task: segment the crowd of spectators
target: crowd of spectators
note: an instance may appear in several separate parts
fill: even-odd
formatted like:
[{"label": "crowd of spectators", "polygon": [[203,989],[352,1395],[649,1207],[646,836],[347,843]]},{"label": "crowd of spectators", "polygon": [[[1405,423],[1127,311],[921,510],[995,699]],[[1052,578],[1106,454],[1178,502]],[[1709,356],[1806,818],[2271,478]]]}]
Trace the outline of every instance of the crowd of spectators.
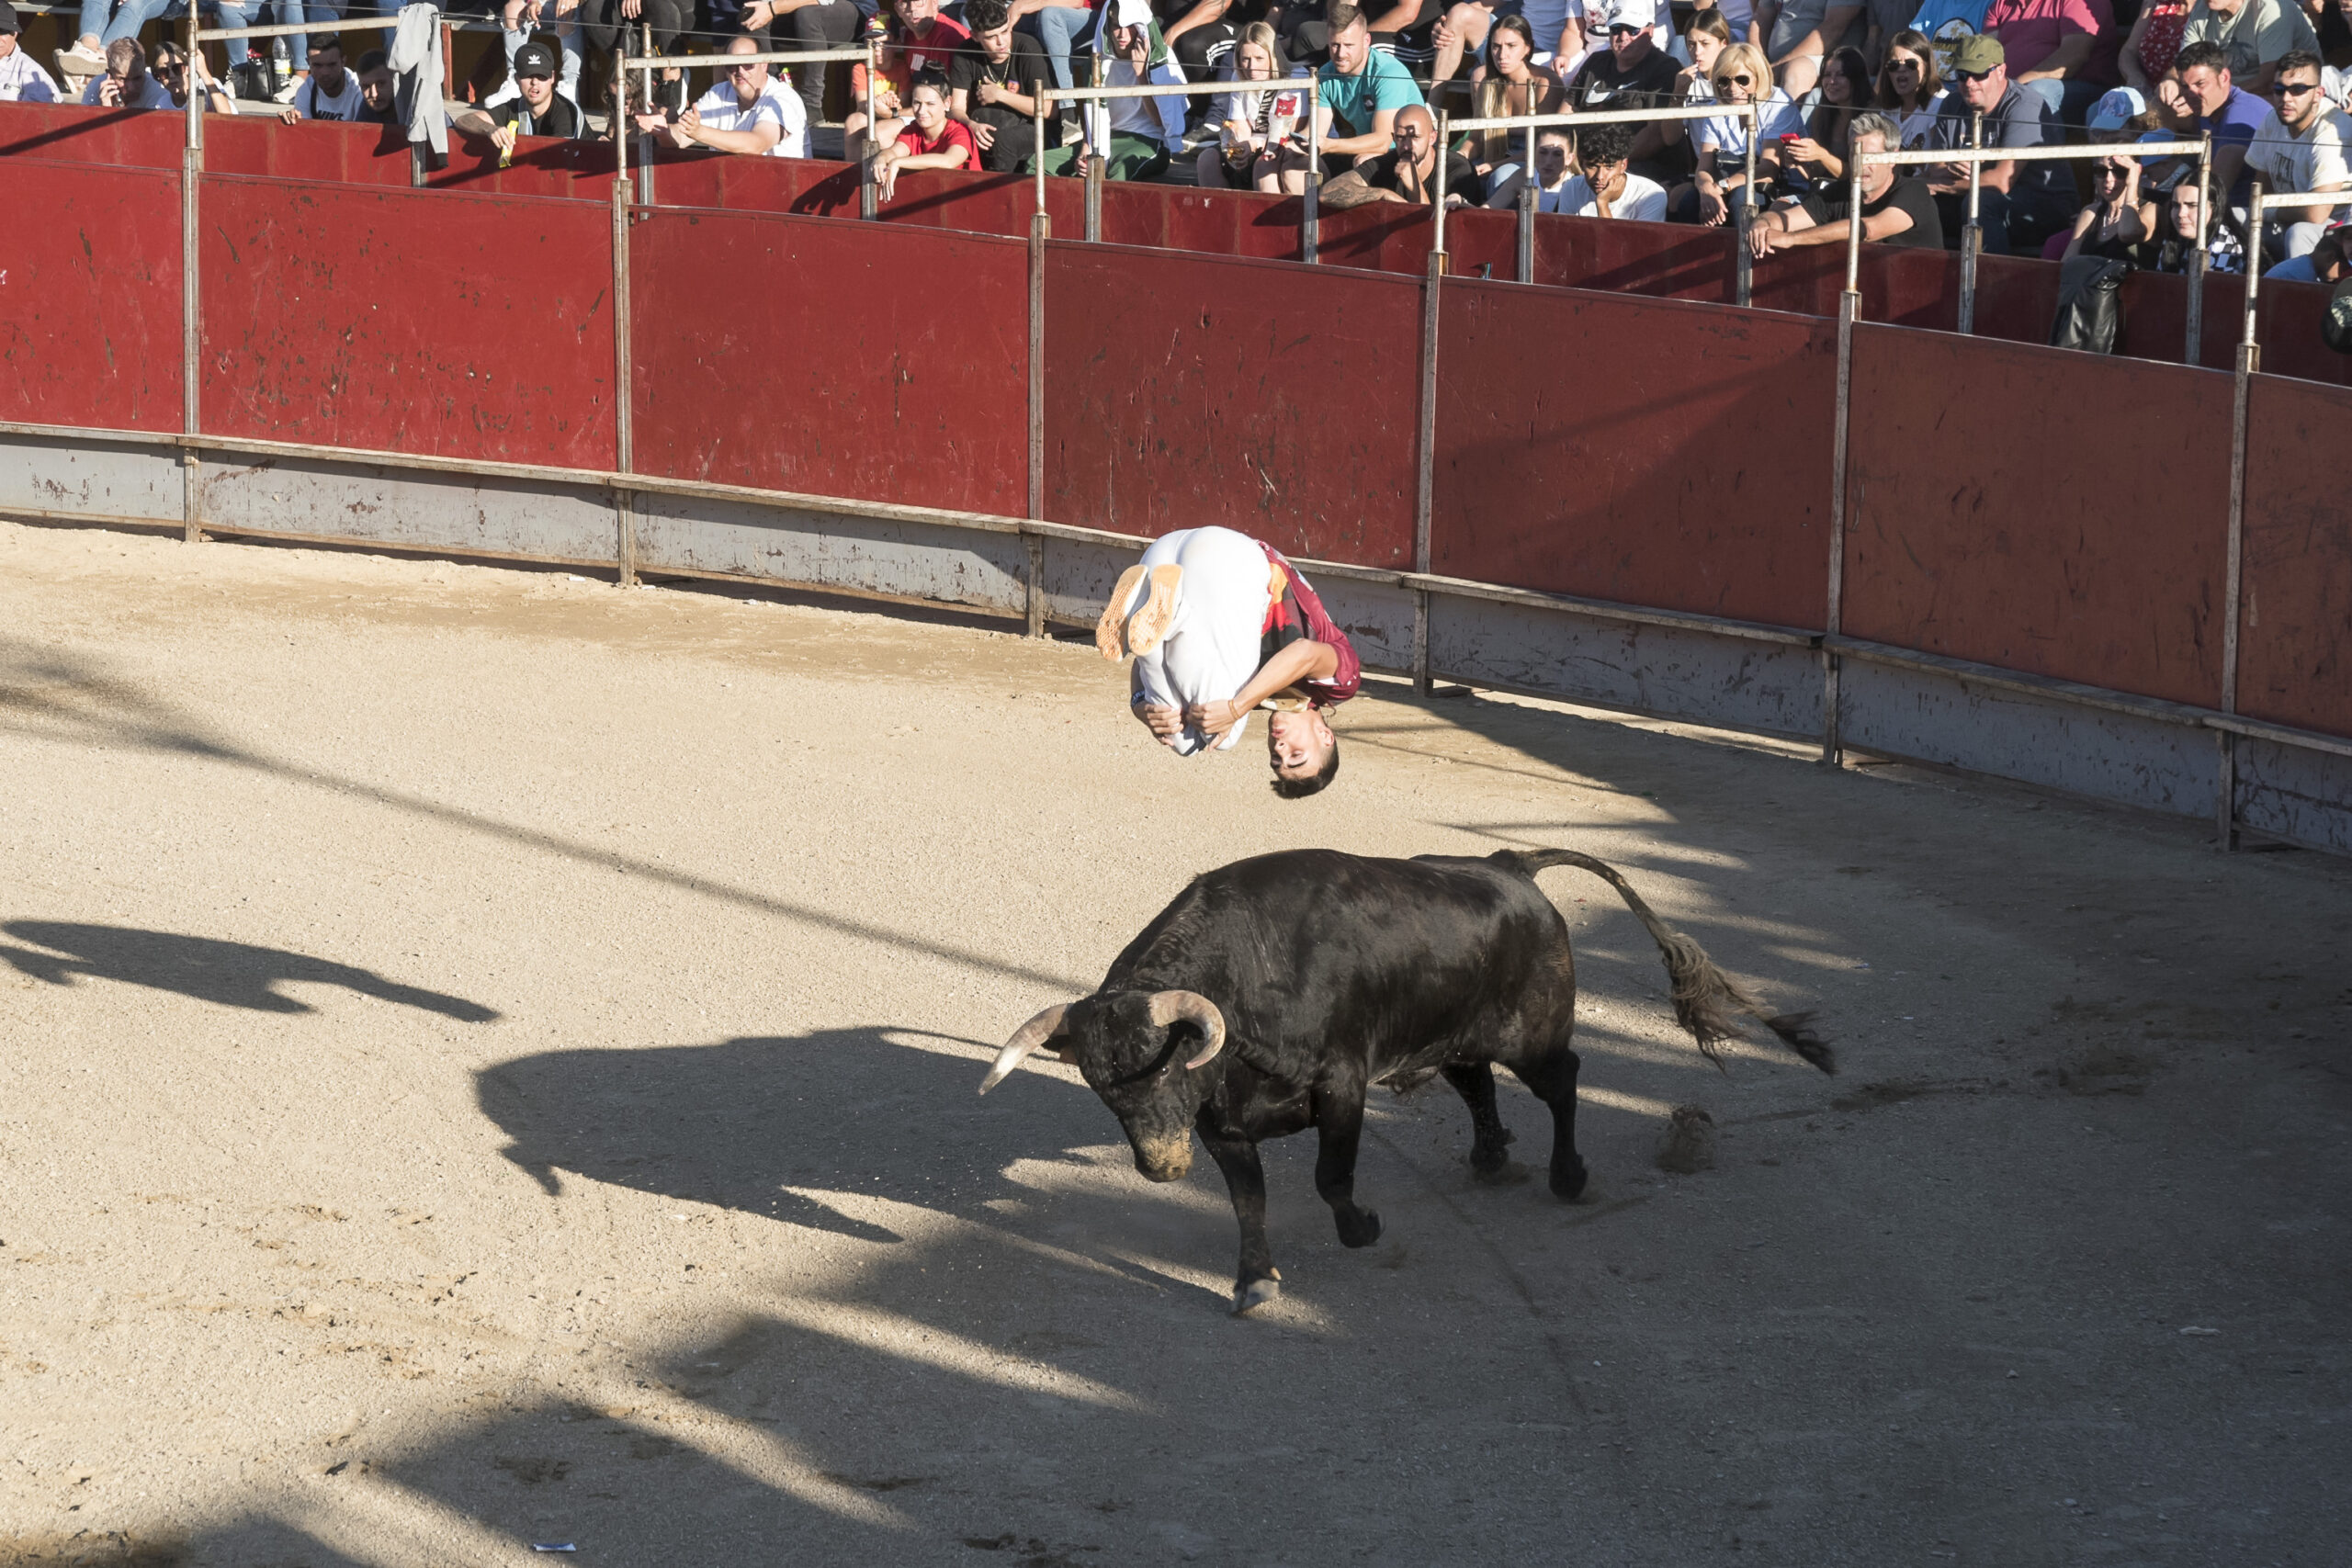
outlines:
[{"label": "crowd of spectators", "polygon": [[[2311,254],[2352,214],[2347,79],[2321,52],[2352,51],[2352,0],[1719,0],[1677,15],[1656,0],[471,0],[495,8],[506,80],[451,113],[453,126],[509,150],[521,136],[587,137],[604,73],[582,77],[582,55],[647,39],[657,52],[786,51],[874,42],[877,70],[849,70],[844,155],[869,162],[883,200],[908,169],[983,170],[1151,179],[1180,164],[1201,186],[1296,194],[1313,181],[1334,209],[1373,202],[1514,205],[1531,186],[1537,209],[1628,220],[1742,226],[1756,257],[1844,237],[1855,222],[1872,243],[1957,246],[1973,202],[1982,249],[2177,269],[2193,264],[2201,229],[2207,265],[2316,275]],[[51,74],[17,46],[18,17],[0,0],[0,96],[182,109],[193,89],[217,112],[264,112],[290,120],[387,120],[390,76],[379,50],[346,69],[337,34],[240,43],[219,71],[167,44],[149,57],[137,34],[190,0],[79,0],[78,33]],[[649,150],[805,158],[826,103],[824,66],[728,65],[693,103],[679,67],[619,108]],[[1855,152],[2192,140],[2212,137],[2212,214],[2200,226],[2193,160],[2168,153],[2084,160],[2004,158],[1863,170],[1860,213],[1850,211]],[[1713,110],[1693,118],[1546,128],[1532,145],[1526,131],[1483,129],[1440,146],[1437,104],[1457,118],[1503,119],[1674,107]],[[344,14],[312,0],[195,0],[220,25],[320,22]],[[1227,89],[1185,96],[1122,97],[1037,114],[1046,87],[1197,83]],[[2246,209],[2256,180],[2268,189],[2345,195],[2256,218]]]}]

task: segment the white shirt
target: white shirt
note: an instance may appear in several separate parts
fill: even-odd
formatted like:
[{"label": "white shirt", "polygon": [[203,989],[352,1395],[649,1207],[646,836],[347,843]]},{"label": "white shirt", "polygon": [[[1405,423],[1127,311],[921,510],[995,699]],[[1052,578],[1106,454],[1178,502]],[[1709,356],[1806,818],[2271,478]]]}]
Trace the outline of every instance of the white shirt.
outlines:
[{"label": "white shirt", "polygon": [[[141,109],[171,109],[175,107],[170,93],[152,73],[142,77],[143,88],[135,101],[126,101],[124,107]],[[80,101],[84,106],[101,106],[100,92],[108,78],[103,75],[92,79],[87,85]]]},{"label": "white shirt", "polygon": [[[1661,223],[1667,220],[1668,197],[1663,186],[1628,171],[1622,192],[1611,201],[1610,218]],[[1600,217],[1594,191],[1587,177],[1580,175],[1567,181],[1557,192],[1539,192],[1539,209],[1580,217]]]},{"label": "white shirt", "polygon": [[[1266,113],[1268,123],[1264,129],[1270,140],[1278,140],[1296,122],[1303,118],[1306,101],[1304,88],[1283,88],[1275,83],[1227,94],[1218,98],[1217,124],[1238,123],[1258,130],[1260,114]],[[1307,73],[1303,67],[1294,71],[1294,77],[1303,80]]]},{"label": "white shirt", "polygon": [[[1728,113],[1701,119],[1696,142],[1702,154],[1711,146],[1720,157],[1736,162],[1745,159],[1747,150],[1747,120],[1742,105]],[[1759,106],[1763,140],[1770,141],[1784,133],[1804,133],[1804,118],[1785,90],[1775,88],[1770,98]]]},{"label": "white shirt", "polygon": [[320,93],[316,75],[310,77],[297,89],[291,106],[302,118],[327,121],[354,121],[363,105],[363,96],[356,73],[346,69],[343,74],[343,92],[332,96]]},{"label": "white shirt", "polygon": [[59,99],[55,82],[19,46],[5,58],[0,58],[0,101],[54,102]]},{"label": "white shirt", "polygon": [[716,130],[748,131],[763,121],[777,126],[780,137],[767,156],[806,158],[808,154],[806,107],[797,92],[771,79],[748,108],[742,105],[733,86],[724,82],[707,92],[694,104],[695,110],[705,126]]},{"label": "white shirt", "polygon": [[1925,146],[1948,95],[1947,89],[1939,89],[1921,109],[1898,115],[1902,150],[1917,150]]},{"label": "white shirt", "polygon": [[2261,178],[2269,191],[2278,193],[2313,190],[2341,185],[2348,179],[2346,147],[2352,142],[2352,118],[2332,107],[2322,112],[2309,130],[2299,135],[2290,133],[2274,108],[2248,148],[2246,162]]}]

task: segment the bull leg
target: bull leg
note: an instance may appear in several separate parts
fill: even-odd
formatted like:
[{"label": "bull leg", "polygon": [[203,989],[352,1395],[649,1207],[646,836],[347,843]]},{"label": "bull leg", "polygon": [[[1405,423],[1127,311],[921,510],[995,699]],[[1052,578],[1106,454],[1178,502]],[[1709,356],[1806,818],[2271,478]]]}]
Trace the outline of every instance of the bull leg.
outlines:
[{"label": "bull leg", "polygon": [[1447,1064],[1442,1069],[1444,1076],[1467,1104],[1473,1120],[1474,1142],[1470,1161],[1475,1179],[1490,1183],[1505,1179],[1509,1166],[1507,1145],[1514,1140],[1498,1115],[1490,1064],[1483,1062]]},{"label": "bull leg", "polygon": [[1527,1060],[1510,1064],[1513,1072],[1532,1093],[1549,1106],[1554,1116],[1555,1134],[1549,1172],[1551,1190],[1562,1200],[1573,1200],[1581,1194],[1588,1179],[1588,1171],[1575,1146],[1576,1089],[1579,1060],[1573,1050],[1563,1044]]},{"label": "bull leg", "polygon": [[1364,1110],[1363,1092],[1359,1085],[1351,1090],[1316,1089],[1312,1101],[1319,1142],[1315,1178],[1318,1193],[1332,1209],[1340,1239],[1349,1248],[1371,1246],[1381,1235],[1381,1223],[1375,1212],[1357,1206],[1352,1198],[1353,1178]]},{"label": "bull leg", "polygon": [[1227,1180],[1240,1233],[1239,1260],[1234,1299],[1234,1314],[1240,1316],[1274,1299],[1279,1293],[1279,1274],[1272,1258],[1266,1221],[1266,1190],[1262,1167],[1255,1143],[1247,1137],[1213,1128],[1204,1116],[1195,1127]]}]

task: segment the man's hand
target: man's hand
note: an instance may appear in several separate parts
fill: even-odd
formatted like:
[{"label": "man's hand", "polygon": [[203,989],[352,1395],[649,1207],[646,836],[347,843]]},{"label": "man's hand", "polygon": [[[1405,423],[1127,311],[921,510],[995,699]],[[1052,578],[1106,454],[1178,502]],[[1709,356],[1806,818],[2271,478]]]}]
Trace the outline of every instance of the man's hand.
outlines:
[{"label": "man's hand", "polygon": [[109,75],[101,79],[98,96],[99,105],[106,107],[120,107],[123,101],[120,83],[114,77]]},{"label": "man's hand", "polygon": [[984,80],[976,85],[972,91],[981,104],[985,106],[997,104],[1004,101],[1009,95],[1005,87],[992,81]]},{"label": "man's hand", "polygon": [[639,19],[642,14],[642,0],[621,0],[620,9],[623,17],[631,20]]},{"label": "man's hand", "polygon": [[631,117],[638,131],[650,134],[656,134],[665,131],[670,126],[664,113],[656,112],[638,112]]},{"label": "man's hand", "polygon": [[298,110],[290,105],[276,107],[271,110],[282,122],[289,126],[299,124],[301,118]]},{"label": "man's hand", "polygon": [[1134,708],[1136,715],[1162,744],[1173,746],[1181,737],[1183,727],[1183,716],[1176,707],[1158,705],[1138,704]]},{"label": "man's hand", "polygon": [[1218,701],[1203,704],[1192,704],[1183,710],[1183,718],[1212,739],[1220,738],[1240,722],[1248,710],[1240,708],[1232,701]]},{"label": "man's hand", "polygon": [[499,125],[492,131],[490,139],[494,147],[502,153],[512,152],[518,140],[518,133],[514,124]]},{"label": "man's hand", "polygon": [[1759,260],[1770,256],[1786,236],[1786,231],[1768,222],[1758,221],[1750,225],[1747,239],[1752,256]]}]

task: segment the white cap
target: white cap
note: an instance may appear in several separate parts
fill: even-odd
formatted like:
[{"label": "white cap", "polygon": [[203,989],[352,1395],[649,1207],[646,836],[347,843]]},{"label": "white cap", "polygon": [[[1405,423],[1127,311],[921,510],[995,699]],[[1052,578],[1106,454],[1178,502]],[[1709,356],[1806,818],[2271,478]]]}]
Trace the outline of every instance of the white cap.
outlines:
[{"label": "white cap", "polygon": [[2137,90],[2128,87],[2118,87],[2109,91],[2097,101],[2086,118],[2086,129],[2094,132],[2108,133],[2121,130],[2129,120],[2146,112],[2146,102]]},{"label": "white cap", "polygon": [[1641,29],[1655,28],[1657,19],[1656,0],[1613,0],[1604,8],[1599,29],[1604,32],[1611,27],[1629,27]]}]

